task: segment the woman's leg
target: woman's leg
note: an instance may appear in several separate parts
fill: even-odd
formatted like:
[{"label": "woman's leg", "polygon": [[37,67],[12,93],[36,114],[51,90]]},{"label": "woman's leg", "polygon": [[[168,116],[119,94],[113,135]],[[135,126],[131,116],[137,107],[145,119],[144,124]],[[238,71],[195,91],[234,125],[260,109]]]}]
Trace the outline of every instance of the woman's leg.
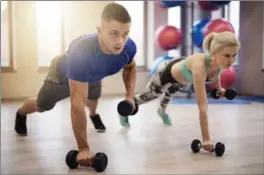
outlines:
[{"label": "woman's leg", "polygon": [[158,109],[158,113],[159,115],[162,119],[164,124],[171,125],[171,121],[167,113],[166,112],[167,107],[169,103],[177,91],[179,90],[180,86],[178,83],[175,83],[173,84],[168,88],[166,90],[163,94],[161,98],[160,105]]},{"label": "woman's leg", "polygon": [[[157,98],[161,95],[162,95],[163,91],[165,88],[165,86],[161,86],[160,78],[159,77],[159,73],[156,73],[151,79],[148,83],[146,87],[144,92],[136,95],[135,94],[134,99],[135,103],[139,106],[139,105],[144,104]],[[130,126],[129,122],[128,117],[119,116],[121,126]]]},{"label": "woman's leg", "polygon": [[162,95],[165,89],[166,89],[165,85],[162,86],[160,80],[160,76],[159,78],[158,72],[157,74],[153,76],[147,85],[145,91],[143,93],[135,95],[134,98],[136,104],[139,105],[144,104],[157,98]]}]

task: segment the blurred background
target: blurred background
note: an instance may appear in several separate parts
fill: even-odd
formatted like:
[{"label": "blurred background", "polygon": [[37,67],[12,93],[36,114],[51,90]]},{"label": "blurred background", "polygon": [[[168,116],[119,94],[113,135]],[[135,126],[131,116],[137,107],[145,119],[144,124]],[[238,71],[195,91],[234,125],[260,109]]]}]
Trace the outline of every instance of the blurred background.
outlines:
[{"label": "blurred background", "polygon": [[[223,80],[227,86],[235,88],[239,94],[253,96],[264,96],[264,2],[260,1],[177,1],[173,2],[156,0],[156,1],[113,1],[125,6],[129,12],[132,18],[131,38],[136,42],[138,49],[136,57],[137,71],[137,75],[136,92],[141,92],[149,79],[156,61],[165,57],[182,56],[187,56],[196,52],[202,52],[201,43],[205,35],[211,32],[217,32],[225,30],[232,31],[239,37],[241,44],[241,49],[232,68],[224,75]],[[105,5],[112,2],[112,1],[1,1],[1,100],[8,100],[13,99],[18,100],[37,95],[38,91],[42,84],[47,72],[51,59],[55,56],[66,51],[71,40],[81,35],[96,32],[96,27],[99,22],[101,12]],[[113,76],[103,79],[103,95],[123,95],[125,91],[122,79],[122,74],[120,73]]]}]

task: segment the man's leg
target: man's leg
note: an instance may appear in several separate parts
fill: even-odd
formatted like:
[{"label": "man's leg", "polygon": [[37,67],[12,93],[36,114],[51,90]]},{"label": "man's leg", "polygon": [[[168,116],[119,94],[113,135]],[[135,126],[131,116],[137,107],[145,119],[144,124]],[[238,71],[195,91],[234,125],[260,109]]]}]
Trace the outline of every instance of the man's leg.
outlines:
[{"label": "man's leg", "polygon": [[171,125],[171,121],[167,113],[166,114],[166,109],[170,101],[173,97],[174,94],[178,91],[180,87],[179,84],[173,84],[168,88],[167,88],[165,92],[163,94],[161,99],[160,104],[158,111],[159,116],[162,118],[164,124]]},{"label": "man's leg", "polygon": [[91,83],[89,85],[88,99],[87,104],[88,109],[89,107],[90,114],[90,118],[93,123],[95,129],[99,132],[104,132],[106,130],[105,126],[102,121],[100,115],[96,112],[97,108],[99,99],[101,96],[101,87],[102,89],[101,81],[93,83]]},{"label": "man's leg", "polygon": [[42,112],[51,110],[55,105],[56,103],[57,102],[69,96],[69,88],[68,84],[58,84],[47,81],[45,81],[39,92],[37,97],[30,98],[24,102],[20,108],[18,110],[16,114],[15,125],[15,131],[20,135],[26,135],[27,133],[26,119],[28,114],[30,114],[34,112]]}]

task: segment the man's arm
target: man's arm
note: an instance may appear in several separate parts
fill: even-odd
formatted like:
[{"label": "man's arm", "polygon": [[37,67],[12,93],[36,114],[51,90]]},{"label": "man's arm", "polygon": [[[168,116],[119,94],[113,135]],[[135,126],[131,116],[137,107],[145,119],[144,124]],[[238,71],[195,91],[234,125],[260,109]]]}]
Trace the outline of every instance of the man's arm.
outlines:
[{"label": "man's arm", "polygon": [[70,94],[71,106],[71,117],[73,130],[78,146],[79,151],[89,148],[89,146],[87,140],[87,134],[86,130],[87,126],[87,122],[85,110],[85,106],[87,98],[88,92],[88,83],[76,81],[71,79],[69,79]]},{"label": "man's arm", "polygon": [[125,65],[123,71],[123,80],[125,85],[126,91],[126,98],[132,100],[134,93],[135,86],[136,82],[136,67],[135,60],[134,60],[129,64]]},{"label": "man's arm", "polygon": [[194,59],[194,60],[192,68],[194,85],[195,90],[196,100],[198,105],[199,111],[200,124],[202,135],[203,141],[209,141],[210,139],[209,131],[208,126],[207,106],[207,99],[205,85],[206,76],[204,62],[200,60],[202,59],[196,58],[198,59]]}]

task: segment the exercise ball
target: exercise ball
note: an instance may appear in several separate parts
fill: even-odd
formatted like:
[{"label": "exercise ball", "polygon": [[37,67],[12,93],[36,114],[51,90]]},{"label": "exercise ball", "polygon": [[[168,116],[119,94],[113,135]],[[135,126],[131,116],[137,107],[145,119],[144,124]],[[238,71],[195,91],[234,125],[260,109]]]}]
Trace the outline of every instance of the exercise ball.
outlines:
[{"label": "exercise ball", "polygon": [[166,1],[160,0],[161,5],[164,7],[169,8],[179,6],[183,6],[185,3],[185,1]]},{"label": "exercise ball", "polygon": [[221,76],[221,86],[225,89],[231,88],[231,87],[234,83],[236,80],[236,73],[233,68],[228,68],[230,69],[226,69],[222,71]]},{"label": "exercise ball", "polygon": [[226,5],[230,3],[232,1],[208,1],[210,5],[216,6],[217,7],[221,7]]},{"label": "exercise ball", "polygon": [[156,42],[160,48],[166,51],[173,49],[176,49],[180,44],[182,39],[182,35],[180,30],[173,26],[167,25],[166,25],[158,28],[156,32]]},{"label": "exercise ball", "polygon": [[156,59],[155,60],[152,67],[151,72],[151,76],[152,76],[156,73],[159,66],[159,65],[165,61],[171,60],[173,57],[167,56],[161,56]]},{"label": "exercise ball", "polygon": [[[234,68],[232,67],[228,68],[230,69],[224,69],[221,73],[220,78],[221,86],[225,89],[229,89],[233,85],[236,80],[236,73]],[[208,87],[211,89],[215,89],[217,87],[216,84],[218,82],[215,82],[208,84]]]},{"label": "exercise ball", "polygon": [[204,37],[209,34],[213,32],[219,33],[220,32],[228,31],[234,33],[235,33],[235,31],[231,23],[227,20],[220,18],[222,19],[217,19],[210,21],[206,27],[204,29]]},{"label": "exercise ball", "polygon": [[198,21],[194,23],[192,30],[192,37],[193,43],[196,47],[201,48],[202,48],[202,44],[204,39],[203,29],[210,20],[209,18],[205,18],[205,19],[198,20]]},{"label": "exercise ball", "polygon": [[208,11],[212,11],[217,10],[220,8],[216,6],[209,3],[209,1],[198,1],[199,6],[203,9],[201,10]]}]

